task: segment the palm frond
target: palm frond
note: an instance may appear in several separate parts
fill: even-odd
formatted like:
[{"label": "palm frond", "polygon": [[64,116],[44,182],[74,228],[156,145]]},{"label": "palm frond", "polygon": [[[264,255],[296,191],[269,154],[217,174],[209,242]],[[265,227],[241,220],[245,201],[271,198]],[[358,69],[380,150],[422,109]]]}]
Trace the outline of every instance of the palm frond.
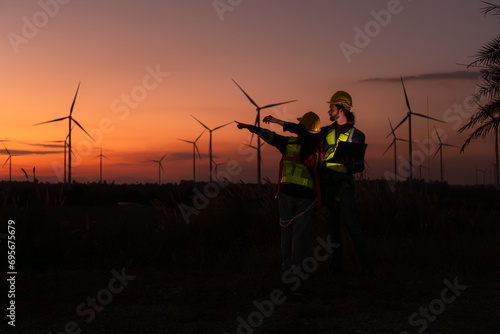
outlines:
[{"label": "palm frond", "polygon": [[460,128],[457,132],[461,133],[466,130],[474,128],[477,124],[481,123],[494,122],[500,122],[500,97],[491,101],[487,104],[483,106],[479,106],[479,110],[475,113],[469,118],[469,122]]},{"label": "palm frond", "polygon": [[487,43],[479,50],[475,56],[475,60],[466,67],[471,67],[483,65],[489,65],[498,64],[500,61],[500,35]]},{"label": "palm frond", "polygon": [[463,153],[465,149],[470,143],[473,140],[480,138],[484,138],[491,133],[495,133],[495,131],[498,131],[499,124],[499,120],[497,119],[489,119],[491,120],[485,123],[484,123],[479,127],[471,134],[469,136],[462,146],[460,150],[461,153]]},{"label": "palm frond", "polygon": [[500,6],[495,4],[489,3],[491,2],[481,1],[488,6],[481,8],[481,11],[484,16],[488,15],[488,14],[500,17]]}]

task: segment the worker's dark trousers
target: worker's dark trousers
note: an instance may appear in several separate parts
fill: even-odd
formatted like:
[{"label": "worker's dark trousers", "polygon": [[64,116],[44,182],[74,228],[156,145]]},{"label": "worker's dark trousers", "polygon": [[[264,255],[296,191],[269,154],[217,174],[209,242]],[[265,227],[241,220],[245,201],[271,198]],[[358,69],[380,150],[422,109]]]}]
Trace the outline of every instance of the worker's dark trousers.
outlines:
[{"label": "worker's dark trousers", "polygon": [[[293,266],[297,267],[301,267],[303,261],[308,255],[311,244],[308,223],[314,211],[314,200],[298,198],[280,192],[278,195],[278,201],[281,229],[281,247],[283,263],[283,269],[289,269]],[[293,220],[290,222],[286,221]]]},{"label": "worker's dark trousers", "polygon": [[341,180],[337,181],[326,181],[321,184],[323,194],[328,210],[326,220],[326,226],[328,234],[332,242],[340,245],[333,249],[331,266],[334,267],[342,267],[343,250],[340,220],[342,218],[352,240],[362,268],[370,267],[370,261],[363,232],[357,216],[357,209],[354,194],[355,194],[354,183],[352,180]]}]

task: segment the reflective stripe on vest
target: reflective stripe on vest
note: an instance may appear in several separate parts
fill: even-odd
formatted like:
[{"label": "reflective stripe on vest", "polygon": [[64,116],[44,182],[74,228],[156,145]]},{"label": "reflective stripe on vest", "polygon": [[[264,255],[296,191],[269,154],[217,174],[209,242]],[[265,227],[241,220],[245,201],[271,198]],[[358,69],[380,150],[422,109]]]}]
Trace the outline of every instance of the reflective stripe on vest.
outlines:
[{"label": "reflective stripe on vest", "polygon": [[[346,132],[339,134],[338,139],[336,139],[336,130],[332,129],[326,136],[326,147],[325,160],[331,159],[334,155],[339,141],[352,142],[352,137],[355,131],[354,126]],[[343,164],[339,163],[326,163],[326,167],[331,170],[342,173],[347,173],[348,171],[347,167]]]},{"label": "reflective stripe on vest", "polygon": [[301,145],[297,143],[297,138],[293,137],[289,139],[283,161],[283,167],[282,171],[281,184],[290,183],[305,186],[312,189],[314,188],[314,180],[311,175],[306,166],[300,162],[299,158],[300,156]]}]

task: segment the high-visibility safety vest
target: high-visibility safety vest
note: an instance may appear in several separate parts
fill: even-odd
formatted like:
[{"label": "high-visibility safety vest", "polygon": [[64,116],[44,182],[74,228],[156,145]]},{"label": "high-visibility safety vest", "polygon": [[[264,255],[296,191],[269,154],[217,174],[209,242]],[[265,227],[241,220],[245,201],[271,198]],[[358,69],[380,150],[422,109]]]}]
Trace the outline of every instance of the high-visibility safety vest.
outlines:
[{"label": "high-visibility safety vest", "polygon": [[315,182],[308,169],[304,164],[300,162],[300,156],[301,144],[297,142],[297,138],[291,137],[288,142],[285,153],[283,157],[282,166],[282,170],[281,174],[280,183],[289,183],[301,185],[313,189],[315,184]]},{"label": "high-visibility safety vest", "polygon": [[[352,142],[352,137],[356,129],[353,127],[347,131],[339,134],[338,138],[336,138],[336,129],[332,129],[326,136],[325,156],[325,160],[331,159],[334,155],[339,142],[341,141],[348,142]],[[326,162],[326,167],[331,170],[342,173],[347,173],[348,171],[347,167],[343,164],[339,163]]]}]

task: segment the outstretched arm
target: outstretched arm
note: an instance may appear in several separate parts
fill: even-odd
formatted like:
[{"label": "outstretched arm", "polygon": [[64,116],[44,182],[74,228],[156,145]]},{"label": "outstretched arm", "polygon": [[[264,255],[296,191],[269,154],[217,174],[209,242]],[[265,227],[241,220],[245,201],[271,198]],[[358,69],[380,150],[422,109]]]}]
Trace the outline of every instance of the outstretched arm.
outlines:
[{"label": "outstretched arm", "polygon": [[243,129],[245,128],[259,136],[259,137],[272,146],[276,147],[283,155],[288,141],[288,137],[281,136],[272,131],[251,125],[242,123],[236,121],[238,129]]},{"label": "outstretched arm", "polygon": [[264,117],[263,122],[266,123],[272,123],[277,124],[283,126],[283,131],[286,131],[297,134],[298,132],[298,124],[294,123],[287,122],[276,118],[270,115]]}]

